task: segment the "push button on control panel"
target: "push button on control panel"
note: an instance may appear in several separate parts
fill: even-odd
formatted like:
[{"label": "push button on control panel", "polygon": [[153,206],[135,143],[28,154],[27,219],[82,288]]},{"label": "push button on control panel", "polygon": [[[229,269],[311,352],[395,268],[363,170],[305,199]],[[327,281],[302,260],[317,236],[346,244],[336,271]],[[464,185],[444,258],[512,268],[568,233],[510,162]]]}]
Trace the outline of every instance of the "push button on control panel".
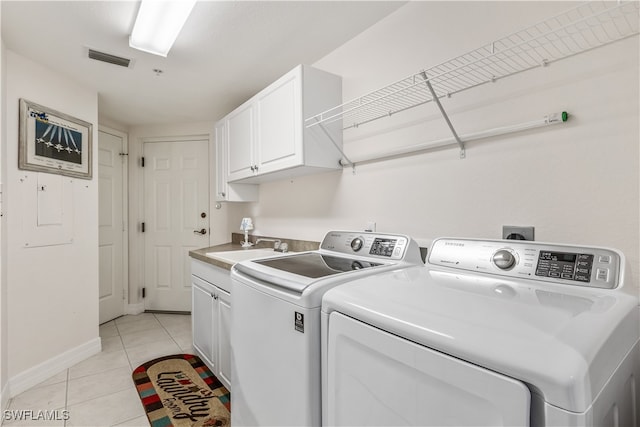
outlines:
[{"label": "push button on control panel", "polygon": [[577,258],[575,280],[586,282],[590,282],[591,274],[591,269],[593,264],[593,260],[594,256],[586,254],[579,254]]},{"label": "push button on control panel", "polygon": [[606,281],[608,280],[609,273],[609,269],[603,268],[598,268],[597,270],[597,274],[596,276],[597,280]]}]

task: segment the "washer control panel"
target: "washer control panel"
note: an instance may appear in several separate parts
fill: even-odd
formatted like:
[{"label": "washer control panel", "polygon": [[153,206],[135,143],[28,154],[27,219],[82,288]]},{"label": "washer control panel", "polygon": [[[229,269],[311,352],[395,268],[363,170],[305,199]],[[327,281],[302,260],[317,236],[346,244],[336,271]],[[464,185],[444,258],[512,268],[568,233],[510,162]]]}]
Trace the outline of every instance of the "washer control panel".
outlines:
[{"label": "washer control panel", "polygon": [[539,253],[535,276],[558,278],[589,283],[591,280],[591,275],[593,268],[594,255],[590,254],[569,252],[561,252],[545,250]]},{"label": "washer control panel", "polygon": [[428,260],[429,264],[517,278],[524,278],[557,283],[612,289],[618,286],[620,278],[621,260],[619,253],[610,249],[560,245],[527,241],[485,241],[470,239],[438,239],[432,245]]},{"label": "washer control panel", "polygon": [[364,232],[355,232],[334,231],[327,233],[321,244],[321,249],[328,250],[345,254],[358,255],[366,257],[385,258],[392,260],[399,260],[404,258],[409,242],[409,237],[401,235],[383,234]]}]

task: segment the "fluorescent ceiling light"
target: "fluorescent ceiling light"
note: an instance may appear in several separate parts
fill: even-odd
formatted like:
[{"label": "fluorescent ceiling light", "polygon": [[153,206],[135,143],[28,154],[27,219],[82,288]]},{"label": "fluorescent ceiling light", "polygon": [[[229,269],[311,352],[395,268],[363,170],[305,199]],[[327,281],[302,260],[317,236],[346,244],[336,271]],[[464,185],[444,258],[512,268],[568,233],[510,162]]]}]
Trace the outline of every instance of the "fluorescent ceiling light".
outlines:
[{"label": "fluorescent ceiling light", "polygon": [[197,0],[142,0],[129,42],[130,47],[160,56],[166,57],[193,8]]}]

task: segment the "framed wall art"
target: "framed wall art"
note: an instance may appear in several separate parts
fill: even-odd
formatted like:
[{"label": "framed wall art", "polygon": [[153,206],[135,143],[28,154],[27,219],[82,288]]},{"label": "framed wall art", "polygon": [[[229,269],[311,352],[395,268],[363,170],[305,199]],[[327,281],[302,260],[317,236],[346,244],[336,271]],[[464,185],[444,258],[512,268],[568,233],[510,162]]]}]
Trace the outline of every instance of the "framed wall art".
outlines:
[{"label": "framed wall art", "polygon": [[19,169],[58,174],[85,179],[92,179],[92,124],[26,100],[20,98],[19,155]]}]

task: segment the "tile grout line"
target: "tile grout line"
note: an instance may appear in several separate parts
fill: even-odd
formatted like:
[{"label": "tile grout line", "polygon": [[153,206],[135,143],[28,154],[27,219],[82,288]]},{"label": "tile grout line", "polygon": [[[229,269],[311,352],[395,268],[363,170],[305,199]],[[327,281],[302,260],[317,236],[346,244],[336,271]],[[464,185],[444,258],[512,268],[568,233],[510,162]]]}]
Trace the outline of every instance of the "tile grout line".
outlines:
[{"label": "tile grout line", "polygon": [[[122,349],[127,359],[129,372],[132,372],[133,368],[126,347],[122,338],[122,335],[114,318],[113,323],[117,333],[117,337],[119,338],[123,348]],[[90,401],[96,399],[112,394],[117,393],[126,389],[121,390],[110,393],[103,395],[97,396],[91,399],[81,402],[77,402],[77,404],[82,404]],[[111,370],[122,369],[120,368],[114,368],[108,369],[103,372],[107,372]],[[87,376],[93,375],[95,374],[89,374],[77,378],[83,378]],[[134,391],[135,389],[135,385],[133,385]],[[65,427],[66,427],[66,420],[65,422]],[[130,420],[125,420],[125,422]],[[136,418],[131,418],[134,419]]]},{"label": "tile grout line", "polygon": [[[77,366],[80,362],[79,363],[67,369],[68,380],[78,380],[90,376],[98,374],[102,372],[105,372],[122,368],[123,367],[119,367],[113,368],[114,367],[109,368],[99,371],[86,373],[78,376],[74,378],[70,378],[70,370]],[[127,358],[130,367],[130,363],[128,359],[128,356],[124,348],[124,344],[116,325],[114,321],[114,326],[123,346],[122,350]],[[115,353],[121,350],[114,350],[109,352],[105,352],[102,348],[100,352],[91,357],[93,357],[109,353]],[[115,338],[115,336],[111,337],[105,337],[103,338]],[[99,337],[102,339],[103,337]]]},{"label": "tile grout line", "polygon": [[117,322],[116,323],[114,319],[114,325],[118,334],[118,336],[122,345],[126,357],[129,365],[130,370],[133,371],[134,367],[132,367],[131,359],[130,358],[121,333],[118,327]]},{"label": "tile grout line", "polygon": [[185,352],[184,351],[180,345],[177,342],[173,336],[166,328],[164,324],[157,318],[156,313],[153,313],[154,317],[165,331],[169,336],[174,343],[181,352]]},{"label": "tile grout line", "polygon": [[[133,366],[132,362],[129,356],[129,352],[128,351],[131,348],[139,347],[144,345],[145,344],[139,345],[137,345],[129,346],[128,350],[127,345],[124,342],[120,333],[119,329],[118,328],[118,332],[120,336],[127,359],[129,362],[130,367],[132,371],[138,367],[139,366]],[[157,322],[161,329],[165,331],[169,337],[173,340],[173,339],[170,333],[165,329],[163,324],[155,317],[155,314],[151,313],[149,314],[152,314],[155,321]],[[143,332],[147,332],[152,330],[154,329],[145,329],[139,331],[133,332],[131,333]]]},{"label": "tile grout line", "polygon": [[[70,376],[70,368],[67,371],[67,383],[65,401],[65,409],[69,411],[68,403],[68,399]],[[80,401],[75,403],[75,405],[81,405],[96,399],[102,398],[111,394],[118,393],[117,392],[108,393],[103,395],[95,396],[90,399]],[[127,356],[129,367],[131,365],[128,359],[128,356],[124,348],[124,344],[118,327],[114,318],[112,321],[118,337],[123,345],[123,351],[125,351],[125,356]],[[113,370],[120,369],[122,368],[112,368],[104,371],[98,372],[96,373],[83,375],[73,379],[81,379],[90,376],[99,374],[103,372],[107,372]],[[67,427],[67,419],[64,422],[64,427]],[[102,348],[100,354],[104,354],[104,348]],[[70,417],[72,415],[69,413]]]},{"label": "tile grout line", "polygon": [[[127,348],[125,344],[123,339],[122,334],[114,318],[114,326],[115,328],[123,348],[123,350],[127,359],[129,367],[129,372],[132,372],[133,369],[131,360],[128,353]],[[118,421],[118,424],[126,423],[126,422],[134,420],[138,418],[138,416],[136,416],[126,420],[122,420]],[[137,390],[134,383],[129,386],[134,388],[133,389],[137,394]],[[115,393],[126,390],[126,389],[114,392]],[[113,393],[109,393],[109,394],[102,396],[103,397]],[[119,368],[113,368],[116,369],[121,369]],[[98,398],[100,397],[95,397]]]},{"label": "tile grout line", "polygon": [[[134,369],[135,369],[132,365],[132,363],[127,350],[127,346],[125,344],[117,324],[113,323],[116,325],[116,329],[126,356],[129,364],[129,369],[132,374]],[[133,383],[132,385],[134,390],[138,395],[138,391],[132,377],[132,381]],[[121,421],[119,424],[122,424],[135,419],[139,417],[135,417],[128,420]],[[143,408],[144,410],[144,405]]]},{"label": "tile grout line", "polygon": [[[68,367],[66,371],[65,394],[65,402],[64,407],[65,411],[69,411],[68,404],[69,382],[70,373],[70,369]],[[66,427],[67,425],[67,421],[66,417],[62,417],[66,419],[64,419],[63,426]]]}]

